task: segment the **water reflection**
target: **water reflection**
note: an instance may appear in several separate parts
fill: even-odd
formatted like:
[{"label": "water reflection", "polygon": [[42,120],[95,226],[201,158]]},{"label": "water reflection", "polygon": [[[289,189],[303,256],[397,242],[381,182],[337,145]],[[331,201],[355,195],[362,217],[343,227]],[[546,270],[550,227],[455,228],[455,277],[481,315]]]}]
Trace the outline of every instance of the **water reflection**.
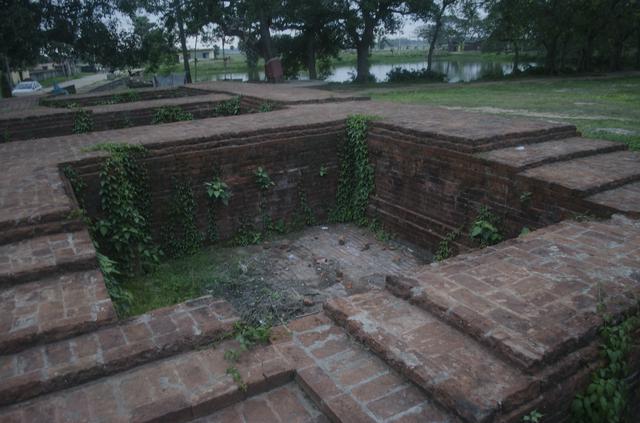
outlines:
[{"label": "water reflection", "polygon": [[[473,81],[487,75],[506,75],[511,73],[513,69],[513,64],[509,62],[485,61],[434,60],[432,64],[432,69],[447,75],[448,82],[452,83]],[[426,61],[394,64],[380,64],[372,65],[370,69],[371,74],[375,76],[378,82],[382,82],[387,80],[387,73],[394,68],[399,67],[409,70],[419,70],[427,67]],[[352,80],[356,72],[355,66],[339,66],[335,67],[334,71],[326,80],[329,82],[344,82]],[[213,75],[210,80],[217,80],[230,79],[248,81],[248,73],[226,73],[226,79],[224,74]],[[522,71],[528,66],[534,66],[536,63],[526,63],[519,66]],[[307,74],[301,74],[298,79],[303,80],[308,79]],[[265,77],[264,72],[260,72],[260,78],[262,81]]]}]

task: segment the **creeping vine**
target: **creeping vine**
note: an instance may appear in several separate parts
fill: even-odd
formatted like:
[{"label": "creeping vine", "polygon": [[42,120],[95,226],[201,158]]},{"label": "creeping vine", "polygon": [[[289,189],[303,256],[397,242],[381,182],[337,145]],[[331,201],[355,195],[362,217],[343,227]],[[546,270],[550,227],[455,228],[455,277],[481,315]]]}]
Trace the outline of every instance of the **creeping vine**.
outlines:
[{"label": "creeping vine", "polygon": [[164,241],[169,255],[176,257],[196,253],[201,246],[203,239],[202,235],[198,230],[196,219],[197,206],[190,181],[186,178],[183,179],[173,178],[173,190],[168,218],[168,222],[164,229]]},{"label": "creeping vine", "polygon": [[154,115],[152,120],[152,124],[173,123],[171,122],[186,121],[193,120],[193,115],[190,113],[183,110],[177,106],[165,106],[159,108],[155,110]]},{"label": "creeping vine", "polygon": [[160,252],[151,239],[149,219],[150,215],[149,178],[146,168],[140,159],[146,155],[146,149],[140,145],[117,144],[100,144],[91,149],[109,152],[110,156],[103,161],[99,174],[100,180],[100,218],[95,222],[93,230],[104,253],[115,260],[121,266],[120,273],[138,273],[145,268],[158,262]]},{"label": "creeping vine", "polygon": [[80,134],[90,132],[93,130],[93,120],[90,112],[86,110],[80,109],[75,113],[74,120],[73,133]]},{"label": "creeping vine", "polygon": [[374,188],[374,174],[373,167],[370,163],[367,142],[368,123],[373,119],[369,116],[355,115],[348,118],[346,124],[346,138],[340,153],[340,164],[338,184],[336,199],[336,205],[330,216],[332,221],[341,222],[354,222],[360,225],[366,224],[366,210],[369,198]]}]

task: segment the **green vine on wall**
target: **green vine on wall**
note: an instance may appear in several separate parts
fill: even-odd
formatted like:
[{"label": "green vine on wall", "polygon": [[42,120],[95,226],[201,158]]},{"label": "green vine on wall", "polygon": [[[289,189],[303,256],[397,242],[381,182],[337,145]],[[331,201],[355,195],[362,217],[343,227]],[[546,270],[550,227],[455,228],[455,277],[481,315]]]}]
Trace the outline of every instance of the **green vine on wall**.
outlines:
[{"label": "green vine on wall", "polygon": [[168,222],[164,228],[164,241],[168,254],[175,257],[192,254],[198,251],[202,244],[203,238],[202,234],[198,230],[196,218],[197,206],[190,181],[185,178],[183,179],[173,178],[173,190],[170,202],[170,208],[168,218]]},{"label": "green vine on wall", "polygon": [[217,219],[217,214],[216,212],[218,204],[222,204],[227,207],[232,194],[229,187],[217,174],[212,180],[204,184],[209,201],[208,216],[208,224],[207,237],[210,242],[214,242],[218,240]]},{"label": "green vine on wall", "polygon": [[438,245],[435,255],[435,260],[440,261],[444,260],[454,255],[454,248],[451,244],[460,236],[461,230],[457,229],[450,232],[442,239]]},{"label": "green vine on wall", "polygon": [[480,208],[477,216],[471,225],[469,235],[471,239],[479,243],[481,247],[484,247],[497,244],[503,240],[504,238],[499,229],[500,219],[485,206],[480,207]]},{"label": "green vine on wall", "polygon": [[161,253],[152,241],[149,222],[150,214],[149,178],[146,168],[140,159],[146,155],[147,151],[143,146],[123,144],[101,144],[92,148],[93,151],[105,151],[111,153],[103,162],[99,173],[100,183],[100,217],[93,226],[92,231],[97,238],[104,254],[115,260],[120,267],[119,271],[126,274],[139,273],[144,269],[157,263]]},{"label": "green vine on wall", "polygon": [[640,326],[640,313],[636,313],[618,324],[614,324],[609,316],[604,316],[605,323],[601,331],[603,341],[601,345],[601,354],[607,364],[595,371],[590,384],[583,393],[577,395],[572,404],[572,421],[578,423],[624,423],[629,403],[629,395],[630,387],[627,379],[630,374],[628,363],[628,357],[634,342],[632,335]]},{"label": "green vine on wall", "polygon": [[87,133],[92,131],[94,124],[93,119],[90,112],[86,110],[80,109],[75,113],[74,120],[73,133],[78,134]]},{"label": "green vine on wall", "polygon": [[181,121],[188,121],[193,120],[193,115],[190,113],[185,111],[181,108],[177,106],[165,106],[155,110],[154,115],[152,120],[152,124],[159,124],[176,122]]},{"label": "green vine on wall", "polygon": [[369,161],[369,155],[367,141],[368,125],[373,117],[361,115],[349,116],[346,122],[346,138],[340,153],[340,166],[335,208],[332,212],[330,217],[332,221],[341,222],[354,222],[360,225],[367,224],[366,213],[369,198],[374,188],[374,170]]},{"label": "green vine on wall", "polygon": [[213,109],[213,116],[226,116],[239,115],[241,112],[241,98],[242,97],[238,96],[231,99],[223,101],[215,105]]}]

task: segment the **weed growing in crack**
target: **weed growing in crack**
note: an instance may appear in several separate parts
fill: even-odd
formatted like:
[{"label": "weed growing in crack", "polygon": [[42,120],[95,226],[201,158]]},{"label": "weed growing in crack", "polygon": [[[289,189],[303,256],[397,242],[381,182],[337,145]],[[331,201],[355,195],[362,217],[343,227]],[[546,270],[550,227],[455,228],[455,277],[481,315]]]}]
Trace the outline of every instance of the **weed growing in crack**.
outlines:
[{"label": "weed growing in crack", "polygon": [[[271,326],[267,324],[261,324],[256,326],[242,322],[237,322],[234,326],[234,330],[233,334],[234,338],[240,345],[239,350],[233,349],[229,349],[224,352],[224,359],[231,363],[236,363],[241,359],[241,354],[248,351],[257,345],[262,344],[268,344],[271,332]],[[235,382],[241,391],[246,391],[247,387],[238,370],[234,365],[227,368],[226,373],[232,377]]]},{"label": "weed growing in crack", "polygon": [[482,206],[479,210],[478,215],[472,223],[469,233],[470,238],[480,244],[481,247],[484,247],[497,244],[503,240],[503,236],[498,228],[500,221],[500,219],[489,210],[486,206]]},{"label": "weed growing in crack", "polygon": [[461,230],[457,229],[450,232],[442,239],[438,245],[435,255],[435,261],[442,261],[454,255],[454,249],[451,244],[460,236]]}]

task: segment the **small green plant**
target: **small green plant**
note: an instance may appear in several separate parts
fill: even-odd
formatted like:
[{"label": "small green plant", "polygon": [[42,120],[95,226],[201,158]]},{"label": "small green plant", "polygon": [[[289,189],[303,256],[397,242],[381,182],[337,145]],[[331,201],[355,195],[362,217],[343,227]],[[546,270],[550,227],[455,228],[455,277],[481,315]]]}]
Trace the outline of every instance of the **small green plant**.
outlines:
[{"label": "small green plant", "polygon": [[454,255],[454,251],[451,244],[458,238],[461,232],[460,228],[450,232],[442,239],[438,245],[435,255],[435,261],[442,261]]},{"label": "small green plant", "polygon": [[274,182],[266,171],[263,167],[258,167],[254,174],[256,183],[259,188],[264,191],[268,190],[276,185]]},{"label": "small green plant", "polygon": [[73,133],[78,134],[87,133],[93,131],[93,120],[90,112],[86,110],[79,109],[75,114],[74,119]]},{"label": "small green plant", "polygon": [[521,229],[519,236],[524,236],[530,233],[532,231],[527,227],[526,226]]},{"label": "small green plant", "polygon": [[242,223],[230,241],[231,246],[240,246],[245,247],[245,246],[258,244],[263,241],[264,237],[263,233],[257,230],[251,225],[247,223]]},{"label": "small green plant", "polygon": [[618,324],[614,324],[609,316],[604,316],[604,325],[601,331],[603,341],[601,345],[601,354],[606,362],[604,366],[595,371],[590,384],[583,393],[577,395],[572,404],[572,421],[583,423],[622,423],[629,404],[629,393],[630,387],[627,381],[630,371],[628,364],[628,356],[633,346],[634,340],[631,335],[640,325],[640,314],[636,313]]},{"label": "small green plant", "polygon": [[264,324],[256,326],[241,322],[237,322],[234,327],[235,340],[239,342],[242,350],[245,351],[249,350],[257,344],[268,344],[271,333],[271,326],[267,324]]},{"label": "small green plant", "polygon": [[233,366],[226,368],[226,374],[230,375],[241,391],[245,392],[247,389],[247,385],[243,380],[241,375],[237,368]]},{"label": "small green plant", "polygon": [[542,418],[544,415],[536,410],[532,410],[529,414],[523,416],[522,421],[524,423],[540,423],[542,422]]},{"label": "small green plant", "polygon": [[274,106],[272,103],[268,102],[265,102],[261,104],[259,108],[259,112],[263,113],[265,112],[269,112],[274,110]]},{"label": "small green plant", "polygon": [[385,230],[382,224],[379,220],[374,218],[375,219],[369,219],[366,224],[367,228],[371,231],[378,240],[382,242],[387,242],[391,240],[391,234]]},{"label": "small green plant", "polygon": [[472,223],[469,234],[472,240],[476,241],[483,247],[494,245],[502,241],[503,237],[498,229],[499,219],[484,206],[482,206],[479,211],[478,215]]},{"label": "small green plant", "polygon": [[87,187],[86,182],[82,179],[74,168],[69,165],[65,165],[62,169],[63,173],[69,182],[73,190],[79,205],[81,209],[85,209],[84,202],[84,193]]},{"label": "small green plant", "polygon": [[234,349],[229,349],[225,351],[224,356],[225,360],[229,362],[236,363],[239,361],[241,353],[238,350]]},{"label": "small green plant", "polygon": [[325,166],[321,166],[319,172],[319,176],[322,177],[326,176],[328,173],[328,171],[326,167]]},{"label": "small green plant", "polygon": [[232,99],[223,101],[215,105],[213,111],[215,116],[226,116],[239,115],[241,111],[241,99],[239,96]]},{"label": "small green plant", "polygon": [[228,185],[219,178],[221,177],[215,177],[211,182],[205,182],[205,186],[208,197],[212,200],[216,202],[220,202],[226,206],[228,205],[232,194]]},{"label": "small green plant", "polygon": [[158,124],[193,120],[193,116],[191,113],[184,111],[178,106],[165,106],[155,110],[154,115],[152,120],[152,124]]},{"label": "small green plant", "polygon": [[8,129],[5,129],[3,133],[2,143],[3,142],[5,142],[6,143],[11,141],[10,133],[9,133]]},{"label": "small green plant", "polygon": [[528,208],[530,206],[532,198],[532,193],[528,191],[521,193],[519,200],[521,204],[524,208]]},{"label": "small green plant", "polygon": [[594,216],[588,212],[584,212],[586,213],[574,213],[571,215],[571,219],[577,222],[586,222],[591,221],[595,219],[595,216]]}]

